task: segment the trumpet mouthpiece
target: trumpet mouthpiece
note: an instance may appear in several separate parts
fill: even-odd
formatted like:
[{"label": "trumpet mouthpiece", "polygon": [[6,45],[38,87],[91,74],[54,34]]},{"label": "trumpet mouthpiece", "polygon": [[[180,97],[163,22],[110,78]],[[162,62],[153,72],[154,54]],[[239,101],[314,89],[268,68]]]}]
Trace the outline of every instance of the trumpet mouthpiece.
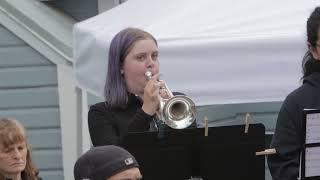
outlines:
[{"label": "trumpet mouthpiece", "polygon": [[152,72],[151,71],[147,71],[146,70],[145,75],[148,80],[150,80],[152,76]]}]

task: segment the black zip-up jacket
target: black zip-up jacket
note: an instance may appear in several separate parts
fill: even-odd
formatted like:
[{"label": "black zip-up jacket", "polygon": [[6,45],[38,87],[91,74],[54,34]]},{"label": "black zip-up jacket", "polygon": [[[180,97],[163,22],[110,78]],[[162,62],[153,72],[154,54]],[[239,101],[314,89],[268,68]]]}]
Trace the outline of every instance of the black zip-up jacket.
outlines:
[{"label": "black zip-up jacket", "polygon": [[288,95],[282,105],[280,112],[279,111],[275,132],[271,144],[271,148],[275,148],[277,152],[275,155],[269,155],[267,161],[268,159],[268,164],[273,180],[296,180],[299,174],[300,156],[302,145],[303,132],[302,128],[303,116],[303,109],[320,109],[320,72],[315,72],[310,75],[303,80],[303,85]]}]

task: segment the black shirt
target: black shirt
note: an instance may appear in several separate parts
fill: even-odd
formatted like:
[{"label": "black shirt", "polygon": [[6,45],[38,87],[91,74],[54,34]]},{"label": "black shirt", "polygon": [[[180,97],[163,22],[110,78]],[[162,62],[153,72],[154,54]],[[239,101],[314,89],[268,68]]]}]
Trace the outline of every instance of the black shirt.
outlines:
[{"label": "black shirt", "polygon": [[274,180],[296,180],[299,174],[299,168],[300,160],[299,158],[302,146],[303,146],[302,142],[303,134],[302,128],[303,116],[303,109],[311,109],[320,108],[320,72],[315,72],[304,79],[303,85],[288,95],[285,100],[279,112],[274,136],[271,143],[271,147],[276,149],[277,154],[268,156],[268,165],[272,176]]},{"label": "black shirt", "polygon": [[123,137],[129,132],[139,132],[148,131],[150,127],[150,123],[154,117],[147,114],[141,109],[142,105],[141,100],[137,97],[131,93],[128,100],[127,106],[122,108],[120,107],[115,108],[110,106],[105,102],[101,102],[91,106],[88,115],[88,122],[90,135],[93,145],[96,146],[106,145],[113,144],[118,145]]}]

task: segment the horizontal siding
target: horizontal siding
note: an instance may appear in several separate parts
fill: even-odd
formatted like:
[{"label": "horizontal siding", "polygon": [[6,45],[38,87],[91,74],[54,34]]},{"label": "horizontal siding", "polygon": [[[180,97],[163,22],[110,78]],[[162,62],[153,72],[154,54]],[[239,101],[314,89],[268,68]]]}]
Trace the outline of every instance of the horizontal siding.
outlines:
[{"label": "horizontal siding", "polygon": [[0,109],[3,108],[26,108],[41,107],[54,106],[58,106],[58,92],[57,87],[44,87],[42,88],[36,88],[16,89],[4,90],[0,90]]},{"label": "horizontal siding", "polygon": [[51,62],[38,52],[29,46],[9,31],[0,26],[0,117],[10,117],[18,120],[26,127],[28,136],[29,143],[31,144],[33,157],[35,163],[39,168],[41,177],[45,180],[63,180],[61,139],[60,120],[57,81],[57,72],[56,65]]},{"label": "horizontal siding", "polygon": [[0,116],[13,118],[18,120],[27,128],[31,129],[38,128],[36,129],[43,128],[56,128],[60,127],[60,123],[59,118],[60,118],[59,109],[57,108],[32,108],[30,109],[18,109],[4,110],[0,110]]},{"label": "horizontal siding", "polygon": [[0,24],[0,46],[10,46],[25,45],[24,41],[23,41],[19,38],[15,36],[15,35]]},{"label": "horizontal siding", "polygon": [[30,140],[30,144],[32,144],[32,148],[35,149],[47,149],[51,148],[55,149],[57,148],[61,148],[61,135],[60,137],[61,132],[60,129],[28,129],[28,136]]},{"label": "horizontal siding", "polygon": [[31,87],[44,86],[50,86],[57,85],[57,71],[55,66],[43,66],[39,67],[30,67],[8,68],[0,68],[0,89],[9,88]]},{"label": "horizontal siding", "polygon": [[0,45],[0,57],[1,61],[0,62],[0,66],[1,68],[6,67],[19,67],[24,66],[22,67],[29,66],[43,66],[48,65],[55,66],[48,60],[43,56],[29,46],[17,46],[1,47]]},{"label": "horizontal siding", "polygon": [[33,159],[40,171],[43,170],[62,170],[62,154],[60,149],[54,149],[52,150],[34,150],[32,151]]},{"label": "horizontal siding", "polygon": [[44,170],[40,170],[39,175],[43,180],[62,180],[63,178],[63,171],[61,170],[56,170],[50,171]]}]

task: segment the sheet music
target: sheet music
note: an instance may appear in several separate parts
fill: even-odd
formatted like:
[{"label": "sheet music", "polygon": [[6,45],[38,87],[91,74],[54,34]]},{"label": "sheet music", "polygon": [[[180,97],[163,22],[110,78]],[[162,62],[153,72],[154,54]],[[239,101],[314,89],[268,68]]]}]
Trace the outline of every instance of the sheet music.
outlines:
[{"label": "sheet music", "polygon": [[310,148],[306,148],[305,153],[305,177],[320,176],[320,147],[308,147]]},{"label": "sheet music", "polygon": [[320,143],[320,113],[310,113],[312,114],[307,114],[306,119],[306,144],[316,143]]}]

